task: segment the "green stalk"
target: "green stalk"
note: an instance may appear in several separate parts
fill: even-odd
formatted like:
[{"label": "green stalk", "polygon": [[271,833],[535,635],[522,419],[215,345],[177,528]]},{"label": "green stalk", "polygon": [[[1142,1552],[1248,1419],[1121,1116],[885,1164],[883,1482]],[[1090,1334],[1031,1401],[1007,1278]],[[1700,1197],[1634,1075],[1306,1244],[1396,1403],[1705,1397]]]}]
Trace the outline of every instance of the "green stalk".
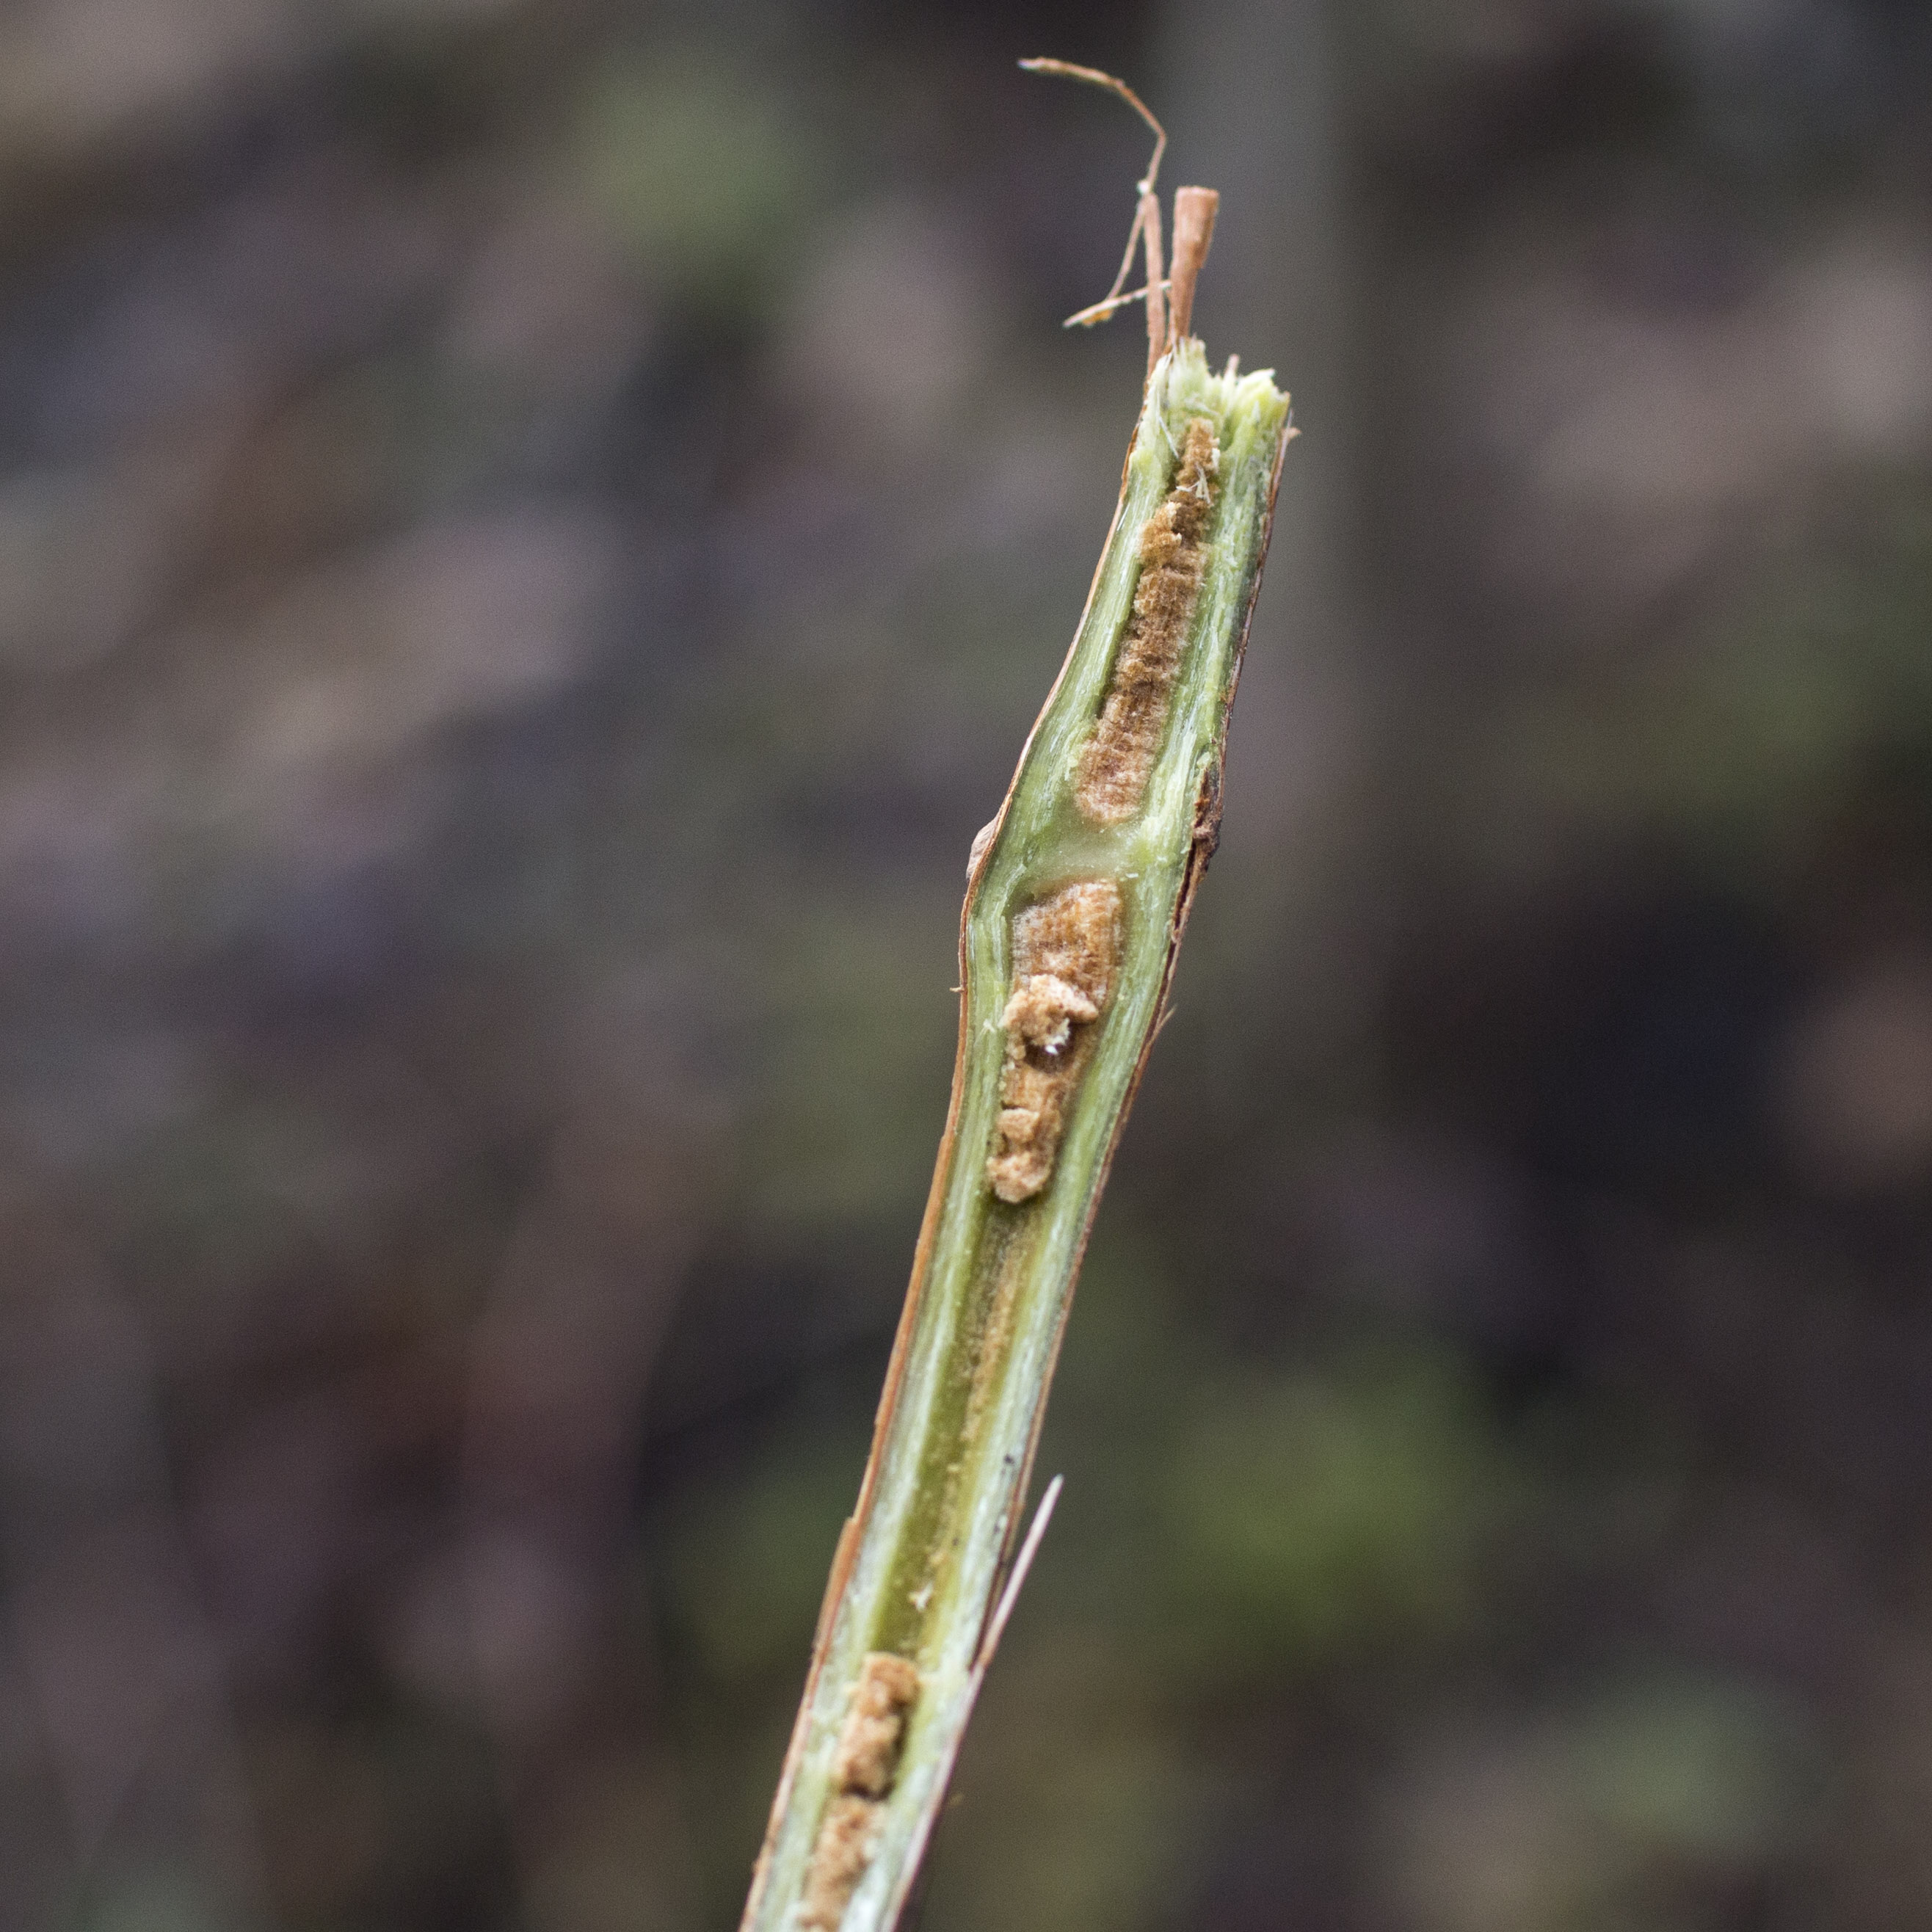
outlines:
[{"label": "green stalk", "polygon": [[[1019,1514],[1078,1264],[1111,1160],[1160,1017],[1184,925],[1217,833],[1225,731],[1268,536],[1289,411],[1270,373],[1213,374],[1198,340],[1184,339],[1155,365],[1126,460],[1119,506],[1075,642],[1030,736],[1000,813],[975,845],[962,922],[962,1023],[950,1112],[859,1502],[836,1554],[806,1690],[743,1921],[744,1932],[890,1932],[906,1900],[1009,1601]],[[1073,883],[1105,881],[1118,892],[1119,912],[1106,1001],[1052,1070],[1066,1084],[1064,1121],[1046,1184],[1017,1202],[1000,1198],[988,1181],[988,1159],[1000,1144],[1017,917]],[[1219,448],[1214,500],[1198,539],[1200,574],[1136,808],[1117,822],[1100,822],[1078,796],[1082,756],[1115,676],[1141,572],[1142,532],[1168,498],[1190,424],[1207,422]],[[873,1690],[879,1652],[916,1666],[916,1693],[866,1707],[885,1712],[856,1746],[854,1712]],[[827,1860],[842,1858],[844,1877],[827,1887]]]}]

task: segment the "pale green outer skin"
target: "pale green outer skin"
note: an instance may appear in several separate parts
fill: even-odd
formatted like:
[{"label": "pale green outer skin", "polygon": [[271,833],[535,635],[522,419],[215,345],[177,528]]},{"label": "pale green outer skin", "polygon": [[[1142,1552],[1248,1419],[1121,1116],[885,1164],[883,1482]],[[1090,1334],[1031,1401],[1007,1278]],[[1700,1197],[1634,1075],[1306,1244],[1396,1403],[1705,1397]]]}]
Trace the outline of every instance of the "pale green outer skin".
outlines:
[{"label": "pale green outer skin", "polygon": [[[1289,405],[1266,370],[1230,380],[1208,372],[1201,344],[1188,340],[1156,366],[1126,466],[1121,500],[1078,636],[1025,751],[994,836],[975,869],[962,926],[964,1001],[953,1113],[910,1293],[901,1379],[889,1389],[859,1516],[859,1542],[842,1588],[834,1596],[743,1924],[744,1932],[792,1932],[829,1792],[830,1760],[863,1654],[880,1648],[913,1656],[923,1679],[872,1860],[847,1910],[841,1932],[888,1932],[904,1903],[978,1689],[976,1660],[1004,1568],[1088,1225],[1160,1011],[1204,811],[1210,842],[1226,717],[1265,545]],[[1018,1208],[998,1202],[985,1178],[997,1112],[1013,916],[1072,880],[1114,880],[1123,898],[1121,967],[1048,1184]],[[1202,416],[1214,422],[1220,461],[1206,568],[1160,748],[1138,813],[1116,828],[1094,825],[1072,802],[1075,763],[1100,707],[1132,603],[1140,531],[1169,489],[1185,423]],[[966,1391],[976,1366],[971,1318],[1004,1238],[1027,1244],[1004,1361],[992,1365],[992,1398],[970,1444],[962,1441]],[[922,1613],[911,1606],[936,1543],[951,1557]],[[944,1508],[945,1470],[964,1463]]]}]

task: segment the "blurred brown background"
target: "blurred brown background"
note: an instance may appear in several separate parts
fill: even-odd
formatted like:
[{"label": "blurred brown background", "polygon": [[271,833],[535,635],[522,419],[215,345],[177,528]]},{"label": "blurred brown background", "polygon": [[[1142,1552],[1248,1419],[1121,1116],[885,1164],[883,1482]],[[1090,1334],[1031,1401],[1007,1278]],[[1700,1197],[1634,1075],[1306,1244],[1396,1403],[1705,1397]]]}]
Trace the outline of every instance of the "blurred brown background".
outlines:
[{"label": "blurred brown background", "polygon": [[1013,67],[1048,52],[1127,75],[1174,134],[1167,178],[1225,194],[1196,326],[1294,390],[1300,422],[1232,746],[1226,835],[1094,1244],[1042,1457],[1069,1488],[969,1744],[925,1904],[928,1932],[1912,1932],[1932,1903],[1932,16],[1912,0],[1214,0],[1196,5],[527,4],[525,0],[12,0],[0,42],[0,1927],[134,1932],[699,1932],[736,1923],[838,1523],[854,1496],[946,1094],[961,870],[1065,646],[1106,524],[1139,386],[1138,326],[1062,334],[1112,274],[1146,143],[1118,104]]}]

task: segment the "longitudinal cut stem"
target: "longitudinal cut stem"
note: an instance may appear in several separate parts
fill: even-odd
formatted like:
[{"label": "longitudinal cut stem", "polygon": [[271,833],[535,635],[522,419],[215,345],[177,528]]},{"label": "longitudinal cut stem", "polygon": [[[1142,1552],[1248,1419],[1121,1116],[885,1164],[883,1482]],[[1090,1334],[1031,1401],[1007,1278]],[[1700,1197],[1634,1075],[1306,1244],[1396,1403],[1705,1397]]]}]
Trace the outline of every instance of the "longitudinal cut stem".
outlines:
[{"label": "longitudinal cut stem", "polygon": [[1210,374],[1197,340],[1170,348],[1155,365],[1126,465],[1119,506],[1076,639],[1030,738],[1001,812],[974,846],[962,922],[963,1003],[951,1109],[859,1503],[836,1552],[807,1687],[744,1919],[745,1932],[888,1932],[908,1896],[998,1628],[995,1612],[1073,1284],[1101,1187],[1160,1015],[1186,913],[1217,836],[1225,728],[1266,545],[1289,412],[1270,374]]}]

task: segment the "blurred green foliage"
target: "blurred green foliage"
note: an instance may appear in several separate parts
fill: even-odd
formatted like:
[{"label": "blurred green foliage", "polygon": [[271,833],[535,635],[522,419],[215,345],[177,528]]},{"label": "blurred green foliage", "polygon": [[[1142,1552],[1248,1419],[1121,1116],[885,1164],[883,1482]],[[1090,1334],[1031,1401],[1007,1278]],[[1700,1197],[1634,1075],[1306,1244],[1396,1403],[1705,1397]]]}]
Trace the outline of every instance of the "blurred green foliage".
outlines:
[{"label": "blurred green foliage", "polygon": [[577,110],[568,166],[590,202],[666,295],[703,310],[730,314],[762,306],[794,267],[806,221],[823,195],[823,146],[794,96],[753,68],[736,63],[724,45],[694,39],[683,50],[601,60]]},{"label": "blurred green foliage", "polygon": [[1245,1676],[1322,1670],[1355,1654],[1456,1633],[1477,1612],[1485,1557],[1510,1506],[1511,1474],[1476,1390],[1452,1361],[1420,1357],[1334,1364],[1327,1374],[1210,1382],[1192,1390],[1195,1419],[1173,1449],[1165,1505],[1180,1624],[1216,1666]]}]

